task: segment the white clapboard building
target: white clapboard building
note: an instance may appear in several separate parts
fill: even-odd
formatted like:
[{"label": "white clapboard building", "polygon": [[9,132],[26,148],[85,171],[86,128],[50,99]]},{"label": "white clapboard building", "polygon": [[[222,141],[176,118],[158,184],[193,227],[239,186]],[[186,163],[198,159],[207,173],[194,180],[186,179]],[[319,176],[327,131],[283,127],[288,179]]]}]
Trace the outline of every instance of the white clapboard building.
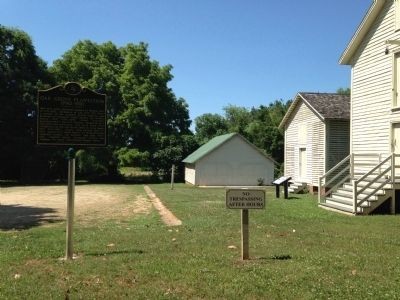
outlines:
[{"label": "white clapboard building", "polygon": [[350,96],[330,93],[304,93],[302,92],[297,94],[279,126],[284,132],[285,145],[284,150],[284,176],[292,178],[291,192],[300,192],[308,188],[310,191],[317,190],[319,179],[325,172],[334,166],[344,158],[349,155]]},{"label": "white clapboard building", "polygon": [[319,201],[322,207],[355,214],[367,214],[378,211],[395,213],[396,192],[399,188],[400,162],[400,19],[400,0],[374,0],[352,38],[340,58],[340,64],[351,66],[351,107],[350,154],[347,160],[338,165],[338,169],[348,169],[348,173],[342,184],[329,190],[325,186],[326,177],[322,178],[322,187]]},{"label": "white clapboard building", "polygon": [[184,159],[185,167],[185,182],[197,186],[255,186],[262,182],[269,185],[273,180],[275,162],[242,136],[236,133],[231,133],[215,137]]}]

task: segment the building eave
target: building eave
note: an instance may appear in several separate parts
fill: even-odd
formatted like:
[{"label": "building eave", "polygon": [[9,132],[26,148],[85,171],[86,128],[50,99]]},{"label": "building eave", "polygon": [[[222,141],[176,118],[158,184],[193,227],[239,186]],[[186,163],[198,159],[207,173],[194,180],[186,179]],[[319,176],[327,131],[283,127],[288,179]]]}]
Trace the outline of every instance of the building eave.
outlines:
[{"label": "building eave", "polygon": [[296,107],[300,101],[303,101],[306,106],[322,121],[324,121],[324,117],[308,102],[302,94],[303,93],[298,93],[295,98],[295,99],[291,105],[288,110],[278,127],[279,130],[283,130],[285,126]]},{"label": "building eave", "polygon": [[367,12],[357,30],[339,59],[339,64],[344,65],[350,65],[352,60],[353,56],[357,50],[361,43],[373,24],[384,5],[386,0],[374,0],[371,6]]}]

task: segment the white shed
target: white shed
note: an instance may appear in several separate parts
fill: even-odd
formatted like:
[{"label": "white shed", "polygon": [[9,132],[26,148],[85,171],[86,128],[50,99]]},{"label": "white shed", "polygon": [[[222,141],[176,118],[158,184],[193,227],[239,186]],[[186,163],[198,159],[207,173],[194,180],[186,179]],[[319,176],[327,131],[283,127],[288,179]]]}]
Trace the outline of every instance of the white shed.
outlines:
[{"label": "white shed", "polygon": [[318,180],[325,172],[334,166],[344,158],[349,155],[350,131],[350,96],[346,95],[327,93],[302,93],[297,94],[292,104],[278,127],[284,130],[285,145],[284,152],[284,172],[285,176],[290,176],[294,182],[294,192],[301,190],[307,186],[312,191],[318,187]]},{"label": "white shed", "polygon": [[185,167],[185,181],[196,186],[256,186],[261,179],[265,184],[270,184],[273,180],[275,162],[269,157],[239,134],[235,133],[231,133],[215,137],[184,159]]}]

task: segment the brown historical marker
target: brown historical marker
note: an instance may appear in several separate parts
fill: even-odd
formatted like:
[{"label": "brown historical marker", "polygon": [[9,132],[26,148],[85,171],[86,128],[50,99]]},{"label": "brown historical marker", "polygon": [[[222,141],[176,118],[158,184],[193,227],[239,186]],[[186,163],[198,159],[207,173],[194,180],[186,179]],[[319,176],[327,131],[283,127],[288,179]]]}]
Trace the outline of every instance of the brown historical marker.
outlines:
[{"label": "brown historical marker", "polygon": [[98,93],[86,88],[82,88],[78,83],[71,82],[64,85],[60,85],[47,90],[39,90],[38,95],[37,141],[37,145],[55,145],[78,146],[90,146],[99,147],[107,145],[107,123],[106,100],[106,95]]}]

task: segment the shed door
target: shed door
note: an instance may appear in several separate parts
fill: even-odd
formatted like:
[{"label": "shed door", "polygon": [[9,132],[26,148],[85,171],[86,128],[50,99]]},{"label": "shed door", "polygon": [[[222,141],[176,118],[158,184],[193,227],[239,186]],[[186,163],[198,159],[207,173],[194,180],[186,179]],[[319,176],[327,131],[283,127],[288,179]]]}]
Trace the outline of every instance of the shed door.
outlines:
[{"label": "shed door", "polygon": [[307,153],[306,148],[300,148],[299,151],[299,178],[301,179],[305,179],[307,175]]}]

